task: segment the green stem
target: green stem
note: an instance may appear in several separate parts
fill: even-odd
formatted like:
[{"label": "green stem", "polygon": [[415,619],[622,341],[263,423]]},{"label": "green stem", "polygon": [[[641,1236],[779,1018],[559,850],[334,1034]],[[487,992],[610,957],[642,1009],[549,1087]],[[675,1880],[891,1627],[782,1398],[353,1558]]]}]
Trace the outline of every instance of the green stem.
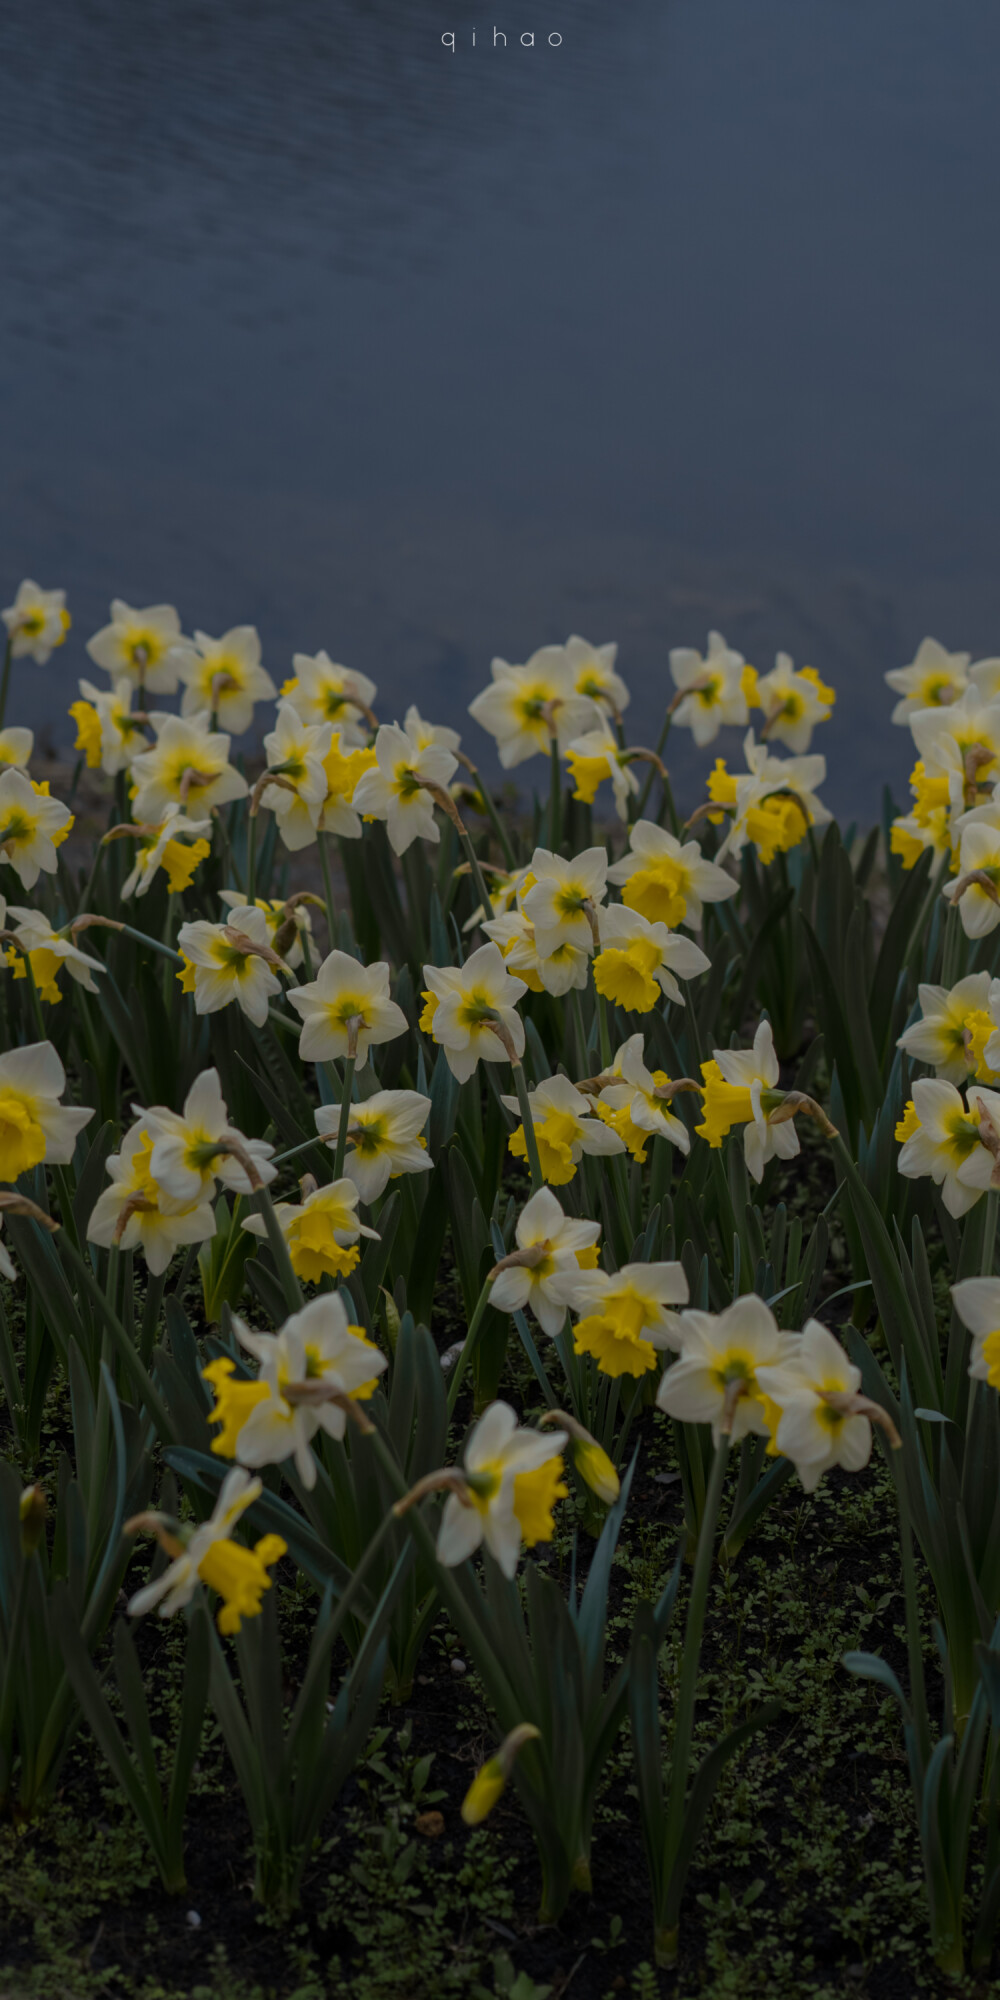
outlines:
[{"label": "green stem", "polygon": [[919,1791],[915,1788],[918,1814],[922,1805],[922,1784],[930,1754],[930,1732],[928,1720],[912,1532],[903,1451],[888,1444],[886,1450],[894,1483],[898,1512],[904,1587],[905,1615],[910,1686],[910,1703],[913,1713],[921,1779]]},{"label": "green stem", "polygon": [[321,830],[318,834],[318,844],[326,906],[328,933],[328,950],[333,951],[335,943],[335,908],[330,867],[329,848],[328,844],[330,836]]},{"label": "green stem", "polygon": [[472,841],[467,831],[463,829],[458,835],[469,865],[478,901],[484,912],[483,921],[491,921],[494,914],[492,899],[485,883],[478,858],[475,853]]},{"label": "green stem", "polygon": [[356,1059],[349,1054],[344,1060],[340,1113],[333,1173],[334,1181],[341,1180],[343,1173],[351,1111],[353,1086]]},{"label": "green stem", "polygon": [[258,814],[249,813],[248,817],[247,836],[247,860],[246,891],[248,903],[254,905],[256,890],[256,859]]},{"label": "green stem", "polygon": [[[657,767],[650,763],[637,808],[637,817],[643,817],[647,806]],[[673,716],[672,709],[668,705],[656,747],[656,755],[661,761],[672,726]]]},{"label": "green stem", "polygon": [[460,1352],[456,1360],[451,1381],[449,1385],[447,1403],[449,1417],[453,1413],[462,1379],[474,1353],[492,1287],[492,1278],[487,1278],[482,1287]]},{"label": "green stem", "polygon": [[611,1044],[605,997],[597,989],[595,984],[595,994],[599,1031],[599,1042],[602,1072],[611,1068]]},{"label": "green stem", "polygon": [[60,1256],[70,1264],[76,1277],[108,1331],[125,1372],[130,1378],[162,1443],[172,1444],[179,1442],[175,1424],[154,1383],[116,1314],[110,1308],[85,1259],[63,1233],[58,1245]]},{"label": "green stem", "polygon": [[483,802],[484,807],[509,869],[513,871],[518,866],[511,842],[500,818],[488,787],[484,784],[478,770],[474,774],[479,795]]},{"label": "green stem", "polygon": [[701,1644],[715,1543],[715,1536],[728,1458],[729,1436],[722,1434],[716,1444],[703,1515],[699,1531],[687,1618],[670,1766],[670,1789],[664,1841],[663,1889],[669,1881],[683,1838],[687,1799],[687,1779],[691,1753]]},{"label": "green stem", "polygon": [[518,1060],[511,1064],[524,1133],[527,1157],[531,1176],[532,1193],[539,1191],[544,1183],[531,1111],[527,1083],[522,1063]]},{"label": "green stem", "polygon": [[559,852],[561,836],[561,780],[562,776],[559,752],[558,738],[554,735],[551,740],[550,757],[550,823],[549,827],[550,849],[554,855]]},{"label": "green stem", "polygon": [[301,1309],[303,1302],[302,1292],[291,1262],[290,1255],[267,1188],[261,1187],[255,1191],[252,1198],[264,1220],[268,1241],[277,1269],[278,1278],[284,1292],[289,1312],[293,1313]]},{"label": "green stem", "polygon": [[29,1564],[37,1558],[25,1556],[22,1548],[15,1599],[8,1636],[0,1703],[0,1804],[6,1800],[10,1787],[12,1758],[11,1746],[17,1691],[18,1671],[27,1609]]}]

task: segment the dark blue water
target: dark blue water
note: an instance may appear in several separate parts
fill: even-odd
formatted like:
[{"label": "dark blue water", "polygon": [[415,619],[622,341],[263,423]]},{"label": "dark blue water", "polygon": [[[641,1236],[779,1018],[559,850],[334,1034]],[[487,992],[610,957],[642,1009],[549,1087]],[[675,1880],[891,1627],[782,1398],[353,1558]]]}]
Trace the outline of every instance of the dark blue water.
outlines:
[{"label": "dark blue water", "polygon": [[781,645],[841,689],[835,722],[821,733],[835,806],[873,811],[878,783],[906,771],[906,739],[890,727],[882,671],[909,659],[925,630],[977,655],[999,651],[996,105],[1000,12],[970,0],[499,0],[493,13],[471,0],[210,0],[19,0],[0,15],[0,575],[11,592],[22,573],[67,586],[75,630],[51,668],[24,681],[19,712],[67,742],[63,711],[110,596],[176,602],[187,628],[256,621],[276,680],[295,649],[325,648],[375,677],[386,714],[413,699],[452,718],[484,680],[494,651],[513,659],[572,630],[621,643],[621,666],[636,691],[634,739],[649,741],[667,689],[666,652],[718,625],[763,671]]}]

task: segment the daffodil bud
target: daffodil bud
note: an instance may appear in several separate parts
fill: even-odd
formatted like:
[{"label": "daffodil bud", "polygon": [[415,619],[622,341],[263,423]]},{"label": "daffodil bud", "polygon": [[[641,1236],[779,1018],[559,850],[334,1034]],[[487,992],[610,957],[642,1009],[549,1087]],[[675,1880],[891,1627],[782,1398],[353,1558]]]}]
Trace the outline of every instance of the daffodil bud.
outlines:
[{"label": "daffodil bud", "polygon": [[19,1510],[21,1529],[21,1543],[23,1554],[28,1558],[36,1552],[43,1535],[46,1513],[46,1498],[43,1488],[36,1483],[24,1489],[20,1497]]},{"label": "daffodil bud", "polygon": [[468,1790],[461,1809],[463,1821],[471,1827],[481,1823],[495,1807],[508,1781],[516,1758],[521,1748],[528,1742],[540,1738],[540,1732],[534,1725],[523,1723],[511,1730],[494,1756],[481,1767]]},{"label": "daffodil bud", "polygon": [[609,1456],[594,1439],[573,1439],[572,1450],[574,1464],[582,1479],[604,1504],[611,1505],[618,1499],[620,1488],[619,1477]]}]

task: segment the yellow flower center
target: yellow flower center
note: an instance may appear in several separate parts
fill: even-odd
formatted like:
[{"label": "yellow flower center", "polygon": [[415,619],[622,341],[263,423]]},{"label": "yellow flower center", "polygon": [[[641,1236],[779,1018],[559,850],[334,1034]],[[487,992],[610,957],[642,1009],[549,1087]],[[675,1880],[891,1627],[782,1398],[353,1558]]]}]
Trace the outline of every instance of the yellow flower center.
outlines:
[{"label": "yellow flower center", "polygon": [[640,938],[624,948],[608,947],[597,956],[594,963],[594,982],[598,991],[614,1003],[629,1011],[648,1013],[661,997],[659,985],[652,975],[662,962],[662,954],[654,941]]},{"label": "yellow flower center", "polygon": [[696,1128],[698,1135],[706,1139],[712,1148],[718,1148],[734,1125],[749,1122],[753,1117],[751,1087],[731,1084],[724,1079],[719,1063],[712,1059],[701,1064],[703,1079],[703,1123]]},{"label": "yellow flower center", "polygon": [[683,921],[687,908],[687,892],[690,879],[690,871],[671,857],[663,854],[635,871],[623,887],[623,900],[626,906],[635,910],[650,922],[663,922],[671,929]]},{"label": "yellow flower center", "polygon": [[13,1183],[20,1175],[44,1160],[46,1151],[45,1135],[37,1120],[35,1100],[7,1087],[0,1089],[0,1182]]}]

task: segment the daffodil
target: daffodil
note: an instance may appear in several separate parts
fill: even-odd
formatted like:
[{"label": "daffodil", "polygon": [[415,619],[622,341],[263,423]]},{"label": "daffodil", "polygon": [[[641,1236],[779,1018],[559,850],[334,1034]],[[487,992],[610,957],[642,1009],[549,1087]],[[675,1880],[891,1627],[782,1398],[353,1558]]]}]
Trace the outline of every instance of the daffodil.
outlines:
[{"label": "daffodil", "polygon": [[783,1360],[756,1368],[756,1381],[768,1402],[780,1415],[772,1441],[777,1453],[792,1460],[804,1490],[813,1493],[825,1472],[839,1465],[846,1471],[860,1471],[870,1460],[872,1433],[869,1418],[851,1407],[861,1388],[862,1376],[832,1334],[814,1318],[809,1320],[800,1336],[793,1337]]},{"label": "daffodil", "polygon": [[739,1297],[719,1315],[689,1309],[676,1318],[673,1329],[680,1345],[679,1357],[662,1375],[656,1397],[658,1408],[683,1422],[710,1423],[717,1443],[727,1418],[731,1418],[731,1436],[734,1443],[748,1434],[769,1435],[768,1395],[759,1380],[758,1371],[786,1361],[794,1337],[781,1332],[769,1307],[753,1293]]},{"label": "daffodil", "polygon": [[986,1381],[993,1389],[1000,1389],[1000,1280],[991,1276],[981,1276],[963,1280],[950,1288],[957,1316],[973,1336],[968,1372],[971,1379]]},{"label": "daffodil", "polygon": [[200,1580],[223,1599],[217,1618],[219,1631],[227,1635],[239,1632],[243,1619],[259,1615],[264,1592],[271,1587],[270,1567],[287,1551],[283,1538],[272,1534],[260,1538],[252,1549],[231,1539],[238,1520],[263,1491],[260,1478],[252,1478],[241,1468],[233,1468],[223,1483],[210,1519],[193,1528],[168,1523],[164,1517],[151,1514],[138,1517],[135,1525],[152,1527],[173,1558],[161,1574],[134,1594],[128,1604],[129,1615],[138,1617],[155,1608],[161,1617],[169,1618],[189,1603]]},{"label": "daffodil", "polygon": [[992,1185],[998,1157],[985,1142],[1000,1131],[1000,1095],[976,1085],[968,1086],[966,1103],[955,1086],[942,1078],[924,1078],[914,1081],[911,1100],[895,1134],[902,1143],[896,1166],[907,1179],[928,1177],[940,1187],[945,1208],[955,1217],[965,1214]]},{"label": "daffodil", "polygon": [[727,646],[722,635],[714,630],[709,633],[705,657],[692,648],[673,648],[669,654],[670,671],[679,695],[674,713],[675,726],[690,728],[696,745],[701,748],[711,743],[723,725],[745,726],[748,719],[748,706],[744,685],[745,662],[742,655]]},{"label": "daffodil", "polygon": [[376,762],[375,749],[349,746],[343,733],[337,728],[331,734],[329,746],[322,760],[326,783],[326,791],[318,823],[319,831],[333,833],[342,838],[360,838],[363,831],[361,817],[352,804],[355,791],[363,774],[372,769]]},{"label": "daffodil", "polygon": [[823,683],[814,669],[808,667],[796,672],[790,655],[779,651],[774,670],[757,678],[755,703],[763,709],[762,737],[783,743],[792,753],[801,754],[808,751],[813,729],[818,724],[828,720],[836,698],[833,690]]},{"label": "daffodil", "polygon": [[0,1055],[0,1183],[14,1183],[20,1175],[43,1162],[53,1165],[67,1165],[72,1159],[77,1136],[94,1114],[90,1107],[63,1106],[59,1101],[66,1087],[66,1076],[61,1060],[50,1042],[45,1041],[14,1048]]},{"label": "daffodil", "polygon": [[561,1331],[569,1305],[577,1309],[587,1298],[586,1275],[579,1259],[594,1248],[600,1235],[599,1223],[567,1217],[552,1190],[543,1187],[527,1202],[516,1224],[515,1249],[498,1267],[491,1288],[490,1303],[499,1310],[514,1313],[529,1304],[543,1331],[553,1337]]},{"label": "daffodil", "polygon": [[598,1117],[616,1132],[634,1158],[641,1164],[647,1159],[646,1149],[652,1137],[662,1137],[686,1154],[690,1148],[690,1136],[686,1125],[669,1110],[671,1082],[665,1071],[649,1072],[644,1060],[644,1039],[640,1032],[626,1040],[616,1053],[611,1073],[612,1082],[602,1082],[595,1107]]},{"label": "daffodil", "polygon": [[736,1124],[745,1124],[744,1146],[747,1168],[753,1179],[760,1183],[766,1163],[774,1157],[789,1159],[799,1153],[799,1141],[793,1120],[783,1114],[785,1093],[778,1090],[779,1068],[769,1021],[760,1021],[751,1050],[714,1050],[712,1059],[702,1063],[703,1087],[703,1122],[695,1130],[716,1149]]},{"label": "daffodil", "polygon": [[529,866],[531,886],[522,891],[521,909],[534,928],[536,946],[540,954],[547,955],[563,944],[570,944],[589,953],[593,950],[593,936],[598,910],[605,897],[608,860],[605,848],[595,846],[568,860],[545,849],[536,848]]},{"label": "daffodil", "polygon": [[375,683],[362,673],[332,662],[324,650],[313,656],[298,653],[293,656],[294,678],[282,687],[281,694],[292,702],[304,722],[311,724],[329,723],[338,731],[343,745],[355,745],[364,742],[363,722],[373,722],[370,712],[377,693]]},{"label": "daffodil", "polygon": [[[592,1101],[576,1088],[565,1075],[557,1074],[540,1082],[529,1094],[528,1100],[544,1180],[551,1185],[563,1185],[574,1178],[582,1156],[604,1156],[625,1151],[624,1142],[611,1126],[594,1117]],[[514,1157],[527,1158],[527,1149],[523,1123],[519,1123],[509,1140],[509,1150]],[[518,1098],[504,1095],[501,1102],[512,1112],[518,1112]]]},{"label": "daffodil", "polygon": [[[218,1180],[230,1192],[247,1196],[256,1185],[272,1182],[277,1170],[271,1163],[274,1147],[261,1139],[244,1137],[230,1122],[217,1071],[213,1067],[199,1073],[188,1092],[181,1114],[157,1105],[138,1114],[153,1143],[149,1169],[160,1190],[160,1205],[164,1212],[189,1209],[199,1201],[212,1201]],[[247,1162],[252,1170],[253,1180],[248,1175]]]},{"label": "daffodil", "polygon": [[526,989],[524,980],[510,976],[499,947],[492,939],[471,955],[462,967],[424,967],[424,1008],[418,1025],[444,1050],[447,1063],[460,1083],[471,1078],[479,1061],[498,1062],[509,1061],[511,1048],[519,1059],[524,1051],[524,1027],[515,1005]]},{"label": "daffodil", "polygon": [[0,767],[11,767],[26,770],[32,754],[34,742],[33,732],[28,728],[16,726],[0,729]]},{"label": "daffodil", "polygon": [[[391,1177],[428,1171],[433,1164],[421,1133],[431,1109],[431,1099],[413,1090],[384,1090],[351,1105],[343,1172],[353,1182],[362,1201],[370,1206],[384,1191]],[[329,1145],[336,1145],[340,1121],[340,1105],[323,1105],[314,1113],[318,1133]]]},{"label": "daffodil", "polygon": [[[276,957],[269,942],[266,917],[255,907],[242,908],[235,923],[217,925],[203,919],[183,924],[178,932],[177,947],[185,962],[180,977],[183,990],[193,992],[197,1014],[215,1013],[234,1000],[256,1027],[264,1026],[270,998],[280,990],[280,983],[272,967]],[[298,994],[308,989],[296,988],[293,993]]]},{"label": "daffodil", "polygon": [[886,672],[885,678],[889,687],[901,697],[894,708],[891,720],[897,724],[907,725],[913,715],[924,709],[951,704],[964,692],[968,684],[968,669],[970,657],[969,653],[950,653],[934,639],[927,637],[921,643],[911,665]]},{"label": "daffodil", "polygon": [[980,820],[966,824],[961,834],[957,875],[943,886],[942,894],[949,901],[957,903],[966,935],[977,939],[993,931],[1000,922],[1000,824],[991,825]]},{"label": "daffodil", "polygon": [[84,753],[88,769],[102,768],[110,777],[128,768],[137,752],[145,747],[144,723],[132,714],[133,681],[122,675],[109,690],[100,690],[84,677],[79,683],[81,699],[71,704],[68,713],[77,726],[76,748]]},{"label": "daffodil", "polygon": [[145,692],[172,694],[177,691],[180,661],[191,651],[182,636],[179,617],[175,608],[164,604],[135,609],[122,600],[116,599],[112,601],[110,622],[87,641],[87,651],[94,662],[109,674],[115,683],[124,674]]},{"label": "daffodil", "polygon": [[151,1164],[154,1140],[141,1115],[122,1139],[120,1151],[109,1156],[106,1166],[111,1184],[99,1197],[88,1222],[87,1240],[103,1247],[117,1246],[124,1251],[140,1249],[153,1276],[166,1271],[178,1247],[206,1242],[215,1235],[215,1219],[210,1200],[200,1199],[181,1210],[166,1197],[152,1174]]},{"label": "daffodil", "polygon": [[959,1085],[980,1066],[987,1042],[995,1027],[989,1011],[990,976],[988,972],[968,974],[950,989],[938,985],[922,984],[918,986],[919,1019],[904,1031],[896,1043],[911,1059],[932,1065],[938,1076]]},{"label": "daffodil", "polygon": [[281,783],[266,784],[264,775],[256,791],[263,805],[274,813],[283,844],[292,852],[314,844],[328,789],[324,759],[330,750],[330,724],[306,725],[291,702],[283,699],[278,706],[275,729],[265,736],[264,745],[268,768]]},{"label": "daffodil", "polygon": [[757,744],[751,729],[743,741],[747,771],[734,777],[718,767],[707,785],[711,799],[732,809],[731,824],[718,853],[719,860],[741,853],[748,840],[753,843],[766,866],[777,852],[786,851],[805,838],[809,827],[827,823],[832,816],[819,798],[815,788],[826,780],[826,761],[821,755],[780,758],[771,756],[765,744]]},{"label": "daffodil", "polygon": [[685,1004],[677,979],[689,980],[710,968],[710,959],[691,939],[668,931],[665,923],[650,924],[638,911],[614,904],[599,911],[600,951],[594,961],[594,981],[598,992],[628,1011],[649,1012],[664,995],[676,1004]]},{"label": "daffodil", "polygon": [[910,718],[911,731],[918,754],[929,776],[957,774],[964,783],[966,805],[975,805],[978,786],[988,779],[995,781],[1000,774],[1000,700],[986,701],[976,686],[971,685],[952,703],[919,711]]},{"label": "daffodil", "polygon": [[8,643],[12,658],[32,657],[38,665],[47,663],[52,651],[63,643],[70,627],[70,616],[65,607],[65,592],[61,589],[45,591],[30,579],[24,579],[19,586],[13,604],[0,612],[8,633]]},{"label": "daffodil", "polygon": [[391,846],[397,855],[403,854],[417,837],[437,843],[441,835],[434,817],[434,791],[445,791],[457,767],[457,760],[451,751],[437,741],[419,742],[396,724],[380,726],[375,741],[375,765],[361,773],[351,802],[363,817],[384,821]]},{"label": "daffodil", "polygon": [[576,1353],[593,1355],[602,1373],[616,1378],[622,1375],[639,1376],[656,1366],[657,1351],[677,1344],[675,1306],[686,1304],[689,1296],[687,1280],[682,1266],[675,1262],[625,1264],[613,1275],[596,1269],[585,1279],[586,1303],[584,1314],[572,1328]]},{"label": "daffodil", "polygon": [[677,837],[649,820],[638,820],[629,830],[629,852],[608,868],[608,881],[621,887],[624,905],[637,911],[651,923],[662,922],[672,929],[682,925],[693,930],[701,928],[704,904],[722,901],[738,893],[738,882],[716,863],[703,857],[699,842],[692,840],[682,844]]},{"label": "daffodil", "polygon": [[573,797],[592,805],[603,780],[610,780],[618,816],[623,821],[627,820],[630,800],[639,794],[639,784],[629,760],[632,753],[620,746],[607,720],[603,718],[596,727],[577,737],[567,745],[566,759],[574,787]]},{"label": "daffodil", "polygon": [[40,873],[55,874],[57,867],[57,848],[67,836],[74,823],[73,816],[61,802],[48,796],[48,790],[34,785],[19,769],[8,767],[0,771],[0,858],[14,869],[25,889],[33,889]]},{"label": "daffodil", "polygon": [[460,733],[444,724],[433,724],[423,718],[416,704],[411,704],[406,711],[403,726],[407,735],[422,749],[434,744],[452,753],[459,752],[461,740]]},{"label": "daffodil", "polygon": [[568,1437],[562,1430],[545,1433],[518,1425],[514,1410],[499,1400],[491,1404],[470,1433],[463,1457],[463,1494],[449,1493],[442,1515],[437,1544],[437,1557],[448,1568],[467,1560],[483,1542],[507,1579],[515,1575],[522,1542],[528,1546],[551,1539],[554,1531],[552,1511],[555,1501],[569,1492],[562,1478],[562,1452]]},{"label": "daffodil", "polygon": [[534,1725],[518,1724],[505,1738],[496,1755],[487,1760],[477,1772],[463,1800],[461,1810],[463,1822],[471,1827],[481,1824],[497,1804],[508,1782],[518,1751],[527,1742],[539,1737],[540,1732]]},{"label": "daffodil", "polygon": [[567,940],[560,943],[547,955],[540,954],[533,925],[518,907],[481,924],[486,936],[498,944],[509,972],[523,982],[532,991],[547,991],[560,998],[572,989],[583,989],[587,986],[590,957],[589,951]]},{"label": "daffodil", "polygon": [[620,716],[629,704],[630,696],[626,683],[615,670],[618,648],[613,642],[594,647],[579,635],[574,634],[567,639],[564,651],[569,667],[575,693],[616,717]]},{"label": "daffodil", "polygon": [[[305,954],[304,941],[312,940],[312,924],[307,897],[289,899],[256,897],[254,906],[263,912],[271,945],[291,971],[303,963]],[[248,900],[243,891],[223,890],[219,898],[232,914],[230,920],[239,923],[239,913],[247,908]]]},{"label": "daffodil", "polygon": [[261,645],[257,629],[250,624],[231,628],[217,640],[195,630],[193,644],[185,649],[177,667],[184,686],[181,715],[193,715],[204,711],[215,715],[222,727],[234,735],[241,735],[252,726],[255,702],[274,698],[276,691],[272,678],[261,665]]},{"label": "daffodil", "polygon": [[298,1053],[303,1061],[326,1061],[354,1054],[359,1069],[367,1062],[369,1047],[390,1041],[407,1031],[408,1023],[400,1007],[389,996],[389,965],[381,960],[366,967],[345,952],[333,950],[319,967],[315,981],[288,989],[287,999],[303,1020]]},{"label": "daffodil", "polygon": [[140,823],[135,826],[136,842],[134,864],[121,889],[122,899],[141,898],[152,888],[159,870],[166,872],[169,894],[180,894],[189,887],[200,863],[210,855],[212,824],[211,819],[190,819],[179,804],[168,805],[159,824]]},{"label": "daffodil", "polygon": [[[12,1283],[17,1282],[17,1269],[5,1245],[0,1240],[0,1275]],[[3,1218],[0,1214],[0,1231],[2,1231],[3,1223]]]},{"label": "daffodil", "polygon": [[513,768],[535,754],[548,754],[553,740],[561,751],[596,722],[594,699],[577,691],[573,667],[564,647],[548,645],[537,650],[524,665],[513,665],[497,657],[491,664],[492,683],[470,702],[469,714],[495,738],[499,760],[504,769]]},{"label": "daffodil", "polygon": [[212,1419],[222,1423],[231,1440],[233,1453],[243,1465],[257,1467],[293,1459],[298,1476],[308,1490],[316,1484],[317,1467],[310,1443],[320,1429],[337,1441],[343,1437],[347,1420],[342,1401],[370,1395],[387,1363],[381,1351],[367,1339],[362,1327],[350,1324],[339,1293],[319,1296],[289,1318],[276,1335],[252,1331],[238,1316],[233,1323],[240,1342],[259,1362],[257,1385],[265,1390],[248,1410],[233,1439],[228,1380],[217,1377],[213,1383],[218,1401]]},{"label": "daffodil", "polygon": [[[280,1202],[275,1205],[275,1214],[285,1240],[294,1272],[306,1282],[318,1284],[325,1277],[336,1279],[346,1276],[358,1265],[360,1253],[357,1247],[361,1235],[378,1241],[378,1232],[360,1222],[357,1212],[360,1194],[353,1180],[345,1176],[327,1185],[315,1188],[298,1204]],[[266,1226],[261,1215],[244,1218],[242,1228],[259,1237],[266,1238]]]},{"label": "daffodil", "polygon": [[230,736],[211,730],[208,712],[188,717],[154,714],[150,718],[156,734],[156,743],[133,758],[132,776],[137,789],[132,801],[135,820],[159,823],[172,803],[201,814],[209,809],[246,796],[248,789],[246,780],[229,761]]},{"label": "daffodil", "polygon": [[9,906],[7,913],[7,928],[12,917],[17,920],[12,929],[12,941],[6,962],[12,966],[15,978],[26,978],[25,957],[29,961],[32,977],[42,999],[54,1005],[62,998],[57,979],[62,969],[88,992],[97,992],[93,977],[95,972],[105,972],[103,962],[86,954],[75,945],[69,932],[56,931],[42,912],[25,907]]}]

